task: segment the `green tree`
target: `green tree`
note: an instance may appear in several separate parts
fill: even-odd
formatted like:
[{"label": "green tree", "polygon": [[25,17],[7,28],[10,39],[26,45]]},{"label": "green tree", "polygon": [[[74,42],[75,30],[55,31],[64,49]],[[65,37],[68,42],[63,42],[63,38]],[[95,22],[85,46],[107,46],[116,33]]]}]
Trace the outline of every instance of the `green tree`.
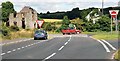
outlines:
[{"label": "green tree", "polygon": [[2,8],[2,20],[3,22],[7,22],[9,18],[9,14],[11,13],[15,13],[17,11],[14,10],[14,6],[11,2],[7,1],[8,2],[4,2],[1,4],[2,6],[1,10]]},{"label": "green tree", "polygon": [[99,29],[103,31],[110,31],[110,22],[111,24],[110,20],[111,22],[110,18],[104,15],[104,16],[101,17],[97,23],[99,23],[100,27]]},{"label": "green tree", "polygon": [[64,16],[62,23],[62,25],[69,25],[70,21],[68,18],[68,16]]}]

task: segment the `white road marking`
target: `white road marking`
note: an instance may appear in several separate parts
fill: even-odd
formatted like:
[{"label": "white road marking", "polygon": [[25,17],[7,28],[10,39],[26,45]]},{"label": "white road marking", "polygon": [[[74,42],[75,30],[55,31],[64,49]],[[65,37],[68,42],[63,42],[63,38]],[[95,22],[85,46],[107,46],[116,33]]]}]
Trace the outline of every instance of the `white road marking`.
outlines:
[{"label": "white road marking", "polygon": [[27,45],[30,46],[32,45]]},{"label": "white road marking", "polygon": [[69,43],[67,42],[63,45],[67,45]]},{"label": "white road marking", "polygon": [[100,40],[96,40],[102,44],[106,51],[106,52],[110,52],[109,48],[101,41]]},{"label": "white road marking", "polygon": [[26,41],[33,39],[34,38],[29,38],[31,39],[22,40],[11,42],[5,43],[1,43],[0,45],[3,45],[16,43]]},{"label": "white road marking", "polygon": [[51,58],[52,57],[57,53],[54,53],[52,54],[46,58],[45,57],[44,61]]},{"label": "white road marking", "polygon": [[6,52],[9,53],[11,53],[11,51]]},{"label": "white road marking", "polygon": [[27,47],[29,46],[24,46]]},{"label": "white road marking", "polygon": [[35,44],[30,44],[33,45]]},{"label": "white road marking", "polygon": [[16,51],[16,49],[11,50],[14,51]]},{"label": "white road marking", "polygon": [[65,47],[63,46],[59,48],[59,51],[63,49]]},{"label": "white road marking", "polygon": [[20,50],[22,48],[17,48],[17,50]]},{"label": "white road marking", "polygon": [[71,36],[72,38],[71,34],[70,37],[68,41],[68,42],[71,41]]},{"label": "white road marking", "polygon": [[118,50],[110,44],[110,43],[102,39],[102,41],[109,45],[113,50]]},{"label": "white road marking", "polygon": [[26,47],[21,47],[24,48]]},{"label": "white road marking", "polygon": [[6,54],[7,53],[2,53],[1,56]]}]

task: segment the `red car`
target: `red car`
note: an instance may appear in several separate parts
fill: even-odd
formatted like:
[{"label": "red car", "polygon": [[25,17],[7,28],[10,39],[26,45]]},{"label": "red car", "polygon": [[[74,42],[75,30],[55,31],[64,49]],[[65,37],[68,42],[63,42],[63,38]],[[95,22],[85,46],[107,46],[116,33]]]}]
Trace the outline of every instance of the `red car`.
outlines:
[{"label": "red car", "polygon": [[63,35],[66,34],[74,34],[81,33],[81,31],[80,30],[72,29],[64,29],[66,30],[62,30]]}]

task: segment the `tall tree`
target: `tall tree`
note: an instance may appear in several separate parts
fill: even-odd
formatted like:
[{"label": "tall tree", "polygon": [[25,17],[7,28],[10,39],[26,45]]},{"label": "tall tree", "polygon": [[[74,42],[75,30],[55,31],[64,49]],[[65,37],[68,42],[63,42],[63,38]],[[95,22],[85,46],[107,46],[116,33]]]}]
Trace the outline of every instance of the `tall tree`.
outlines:
[{"label": "tall tree", "polygon": [[8,2],[4,2],[1,4],[2,8],[1,7],[2,11],[2,20],[3,22],[7,22],[9,18],[9,14],[11,13],[15,13],[17,11],[14,10],[14,6],[11,2],[7,1]]}]

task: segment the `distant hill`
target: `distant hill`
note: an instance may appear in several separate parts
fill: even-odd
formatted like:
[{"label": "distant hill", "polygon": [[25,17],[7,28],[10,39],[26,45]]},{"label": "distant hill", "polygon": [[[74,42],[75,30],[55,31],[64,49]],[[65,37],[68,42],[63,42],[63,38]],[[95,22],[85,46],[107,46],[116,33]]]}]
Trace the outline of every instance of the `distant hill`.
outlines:
[{"label": "distant hill", "polygon": [[[98,8],[93,8],[95,7],[81,10],[79,10],[78,6],[77,8],[73,8],[71,11],[63,12],[58,12],[50,13],[49,11],[46,13],[42,13],[38,14],[38,17],[48,19],[63,19],[64,16],[67,15],[69,19],[73,19],[78,18],[85,19],[85,16],[89,15],[87,14],[89,13],[93,10],[97,12],[95,13],[98,13]],[[103,11],[104,14],[109,16],[110,18],[109,10],[120,10],[120,7],[107,7],[109,8],[105,8],[103,9],[104,13]],[[118,17],[119,15],[119,20],[120,18],[120,11]]]}]

